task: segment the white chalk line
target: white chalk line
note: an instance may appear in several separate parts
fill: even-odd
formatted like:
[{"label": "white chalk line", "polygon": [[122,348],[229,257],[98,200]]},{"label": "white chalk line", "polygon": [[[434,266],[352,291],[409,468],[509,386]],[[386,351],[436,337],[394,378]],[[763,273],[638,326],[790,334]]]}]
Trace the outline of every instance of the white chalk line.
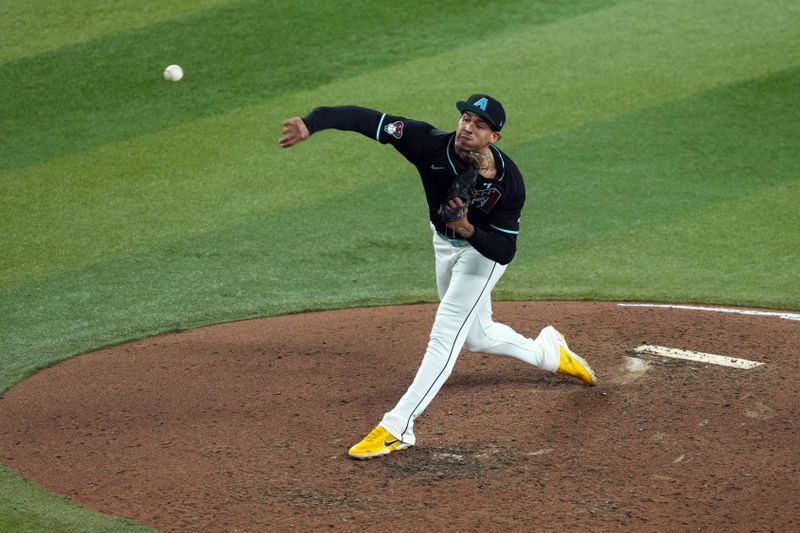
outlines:
[{"label": "white chalk line", "polygon": [[626,307],[668,308],[674,309],[693,310],[713,312],[739,314],[743,315],[764,316],[773,316],[788,320],[800,321],[800,314],[780,311],[765,311],[741,309],[736,309],[716,307],[695,306],[685,305],[653,304],[637,303],[630,304],[621,303],[617,306]]},{"label": "white chalk line", "polygon": [[765,363],[744,359],[721,355],[705,353],[653,345],[641,345],[634,350],[636,353],[656,355],[666,357],[693,361],[743,369],[751,369],[762,365]]}]

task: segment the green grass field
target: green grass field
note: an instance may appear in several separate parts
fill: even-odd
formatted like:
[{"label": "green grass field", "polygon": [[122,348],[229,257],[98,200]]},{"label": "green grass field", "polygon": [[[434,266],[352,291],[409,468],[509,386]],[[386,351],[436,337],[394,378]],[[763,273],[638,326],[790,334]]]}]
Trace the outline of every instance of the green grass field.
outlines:
[{"label": "green grass field", "polygon": [[[287,152],[276,147],[283,118],[304,114],[317,105],[360,104],[454,128],[458,117],[453,102],[479,90],[489,92],[505,103],[509,119],[500,145],[521,167],[529,190],[517,257],[494,293],[497,299],[578,299],[695,302],[800,310],[800,31],[800,4],[792,0],[642,0],[500,1],[474,6],[452,1],[380,7],[375,2],[179,1],[73,1],[64,3],[0,1],[0,393],[37,370],[92,349],[142,337],[214,323],[316,309],[436,301],[425,204],[418,177],[395,151],[354,134],[326,132]],[[0,466],[0,531],[139,531],[147,528],[93,513],[34,487]],[[180,63],[187,74],[180,83],[165,82],[160,74],[169,63]]]}]

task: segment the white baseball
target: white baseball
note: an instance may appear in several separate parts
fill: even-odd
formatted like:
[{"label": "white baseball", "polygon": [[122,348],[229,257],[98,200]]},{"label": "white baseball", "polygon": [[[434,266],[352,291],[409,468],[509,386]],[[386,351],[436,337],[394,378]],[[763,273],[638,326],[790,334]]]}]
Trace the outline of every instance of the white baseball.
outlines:
[{"label": "white baseball", "polygon": [[176,82],[182,79],[183,75],[183,71],[182,67],[176,64],[167,66],[164,72],[164,78],[169,81]]}]

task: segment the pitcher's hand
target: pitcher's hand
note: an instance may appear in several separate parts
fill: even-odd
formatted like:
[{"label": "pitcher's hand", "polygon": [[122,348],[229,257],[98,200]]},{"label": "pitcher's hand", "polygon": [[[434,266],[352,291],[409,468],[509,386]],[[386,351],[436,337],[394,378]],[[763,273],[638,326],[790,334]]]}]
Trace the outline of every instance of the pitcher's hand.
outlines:
[{"label": "pitcher's hand", "polygon": [[310,136],[309,131],[303,120],[299,117],[296,117],[285,120],[282,131],[283,135],[279,140],[280,147],[287,148],[293,146],[306,139]]},{"label": "pitcher's hand", "polygon": [[447,228],[457,233],[462,237],[466,239],[471,238],[474,233],[474,226],[468,221],[467,216],[468,207],[461,198],[453,198],[446,203],[453,214],[458,213],[460,216],[451,220],[447,221]]}]

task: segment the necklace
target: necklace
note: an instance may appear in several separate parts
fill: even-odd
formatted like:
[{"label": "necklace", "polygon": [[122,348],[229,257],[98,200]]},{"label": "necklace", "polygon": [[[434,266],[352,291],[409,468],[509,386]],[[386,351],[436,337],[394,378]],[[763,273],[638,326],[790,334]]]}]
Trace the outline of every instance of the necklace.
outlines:
[{"label": "necklace", "polygon": [[482,160],[479,163],[479,168],[481,172],[485,172],[491,170],[491,159],[488,151],[483,154],[479,154]]},{"label": "necklace", "polygon": [[491,170],[492,166],[492,161],[489,150],[485,153],[481,153],[476,151],[471,151],[466,154],[477,166],[480,172],[487,172]]}]

